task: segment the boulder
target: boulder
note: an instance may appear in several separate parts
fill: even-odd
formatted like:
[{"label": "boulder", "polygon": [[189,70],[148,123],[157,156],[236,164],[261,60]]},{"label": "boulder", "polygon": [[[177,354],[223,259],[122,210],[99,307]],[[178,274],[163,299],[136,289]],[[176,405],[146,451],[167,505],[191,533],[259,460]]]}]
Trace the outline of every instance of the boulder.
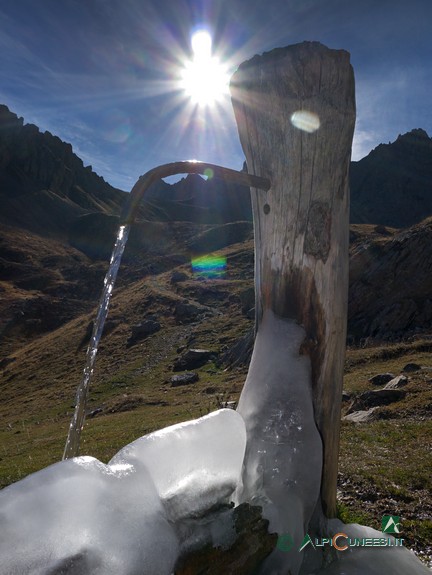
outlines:
[{"label": "boulder", "polygon": [[383,390],[391,390],[398,389],[407,385],[408,384],[408,380],[407,376],[403,375],[399,375],[390,381],[384,386]]},{"label": "boulder", "polygon": [[202,308],[190,303],[180,302],[175,307],[174,315],[177,322],[183,324],[191,323],[197,319],[205,310]]},{"label": "boulder", "polygon": [[348,410],[347,414],[351,414],[357,411],[366,410],[371,408],[390,404],[399,401],[405,397],[407,391],[400,389],[379,389],[377,390],[372,390],[361,393],[352,403]]},{"label": "boulder", "polygon": [[421,370],[421,366],[419,364],[413,363],[409,363],[405,365],[402,371],[405,372],[413,372]]},{"label": "boulder", "polygon": [[173,371],[181,371],[200,367],[206,363],[215,353],[208,350],[202,349],[189,349],[176,359],[173,366]]},{"label": "boulder", "polygon": [[195,372],[189,372],[181,374],[175,375],[170,378],[171,387],[175,387],[187,385],[192,384],[199,380],[199,375]]},{"label": "boulder", "polygon": [[171,284],[175,284],[178,283],[183,282],[189,279],[189,277],[186,273],[178,271],[174,271],[170,279]]},{"label": "boulder", "polygon": [[386,373],[378,374],[370,378],[368,381],[374,385],[384,385],[391,381],[391,380],[395,378],[395,375],[391,373],[387,372]]},{"label": "boulder", "polygon": [[132,333],[128,340],[127,345],[129,346],[133,345],[139,341],[160,330],[161,326],[159,322],[152,319],[148,319],[138,324],[132,326]]},{"label": "boulder", "polygon": [[243,314],[247,314],[255,305],[255,291],[254,287],[250,287],[238,292],[238,296],[240,300],[242,311]]},{"label": "boulder", "polygon": [[368,410],[361,410],[353,412],[343,417],[343,421],[348,421],[354,423],[366,423],[375,420],[377,417],[375,413],[377,407],[374,407]]}]

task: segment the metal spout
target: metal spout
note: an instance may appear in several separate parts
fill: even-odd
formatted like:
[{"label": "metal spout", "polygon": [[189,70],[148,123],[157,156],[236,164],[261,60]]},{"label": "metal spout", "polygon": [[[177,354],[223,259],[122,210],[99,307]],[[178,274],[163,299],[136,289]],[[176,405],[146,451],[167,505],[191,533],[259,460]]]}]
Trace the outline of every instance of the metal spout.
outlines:
[{"label": "metal spout", "polygon": [[209,173],[213,177],[219,178],[239,184],[268,191],[271,187],[271,183],[268,179],[205,162],[191,161],[179,161],[158,166],[150,170],[140,177],[132,189],[127,202],[120,216],[120,224],[125,225],[134,223],[139,205],[146,192],[152,183],[162,178],[183,173],[194,173],[208,175]]}]

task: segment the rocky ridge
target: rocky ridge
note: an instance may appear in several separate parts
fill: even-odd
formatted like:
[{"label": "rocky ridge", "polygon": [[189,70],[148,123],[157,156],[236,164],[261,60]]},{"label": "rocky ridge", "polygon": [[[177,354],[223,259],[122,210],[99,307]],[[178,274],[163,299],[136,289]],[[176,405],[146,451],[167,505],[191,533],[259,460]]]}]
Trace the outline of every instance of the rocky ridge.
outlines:
[{"label": "rocky ridge", "polygon": [[432,140],[423,129],[416,129],[399,136],[394,143],[381,144],[360,161],[351,163],[350,177],[351,199],[351,223],[361,223],[380,224],[400,228],[409,227],[432,215]]}]

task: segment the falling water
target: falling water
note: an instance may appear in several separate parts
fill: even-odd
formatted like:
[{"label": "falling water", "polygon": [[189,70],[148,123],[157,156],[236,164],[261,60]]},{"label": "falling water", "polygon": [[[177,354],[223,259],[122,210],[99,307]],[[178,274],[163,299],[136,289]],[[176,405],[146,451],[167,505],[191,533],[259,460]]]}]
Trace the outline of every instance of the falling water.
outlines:
[{"label": "falling water", "polygon": [[89,346],[82,380],[77,390],[75,409],[70,425],[64,452],[63,459],[67,459],[78,455],[81,432],[84,424],[87,398],[90,380],[92,375],[99,342],[107,315],[109,302],[131,225],[135,220],[140,201],[152,183],[158,179],[181,173],[199,173],[209,175],[267,191],[271,188],[271,183],[268,179],[208,163],[192,161],[180,161],[156,167],[141,176],[132,189],[127,202],[120,217],[120,221],[125,224],[120,226],[107,274],[104,281],[104,286]]},{"label": "falling water", "polygon": [[83,373],[83,377],[76,393],[75,410],[71,421],[63,455],[63,459],[67,459],[78,455],[81,432],[84,426],[85,414],[89,385],[93,372],[96,356],[104,325],[108,312],[109,302],[128,237],[130,225],[122,225],[119,229],[110,262],[109,268],[104,280],[104,285],[90,342],[87,349],[86,364]]}]

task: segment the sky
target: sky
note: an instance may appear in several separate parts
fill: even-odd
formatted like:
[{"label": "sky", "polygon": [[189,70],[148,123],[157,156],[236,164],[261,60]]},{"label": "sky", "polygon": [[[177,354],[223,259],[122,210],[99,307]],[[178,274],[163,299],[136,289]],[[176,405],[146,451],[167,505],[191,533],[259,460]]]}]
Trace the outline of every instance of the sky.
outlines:
[{"label": "sky", "polygon": [[197,105],[181,86],[182,70],[195,57],[190,38],[196,31],[204,29],[212,36],[212,54],[231,76],[240,63],[256,54],[303,41],[320,41],[328,47],[350,51],[356,81],[357,122],[353,145],[353,160],[359,160],[379,144],[394,141],[398,135],[422,127],[432,137],[432,0],[0,0],[0,102],[24,119],[72,144],[75,153],[111,184],[128,192],[140,175],[159,164],[192,158],[241,169],[244,160],[229,96],[225,96],[212,106]]}]

